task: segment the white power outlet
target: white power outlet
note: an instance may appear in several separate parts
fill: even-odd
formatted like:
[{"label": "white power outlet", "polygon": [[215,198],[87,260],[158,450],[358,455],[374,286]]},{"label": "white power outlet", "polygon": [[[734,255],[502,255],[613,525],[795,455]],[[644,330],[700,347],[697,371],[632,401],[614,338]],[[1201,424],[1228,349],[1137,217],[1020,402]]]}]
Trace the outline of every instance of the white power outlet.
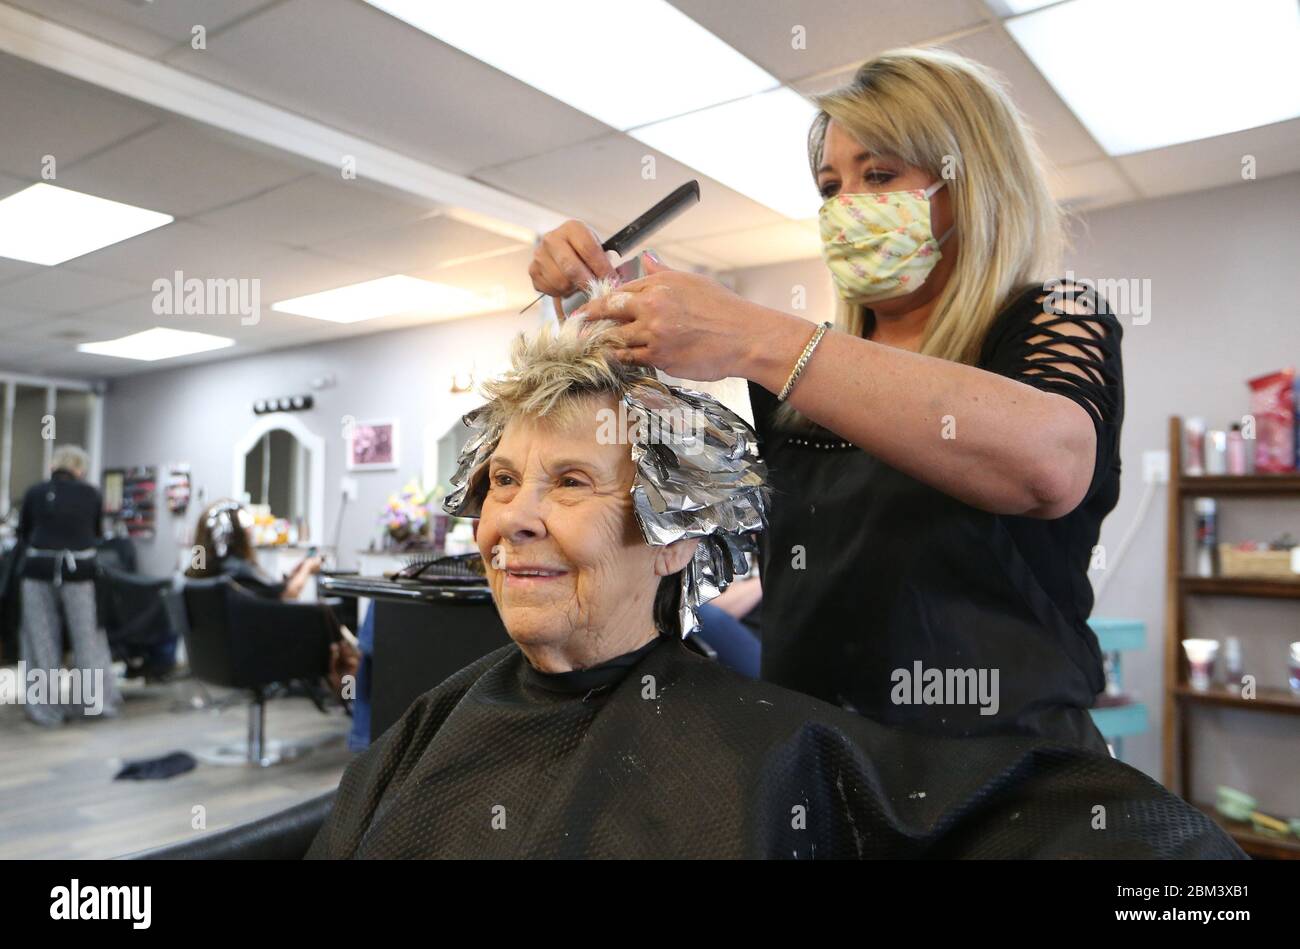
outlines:
[{"label": "white power outlet", "polygon": [[341,478],[342,493],[347,500],[351,502],[357,502],[359,493],[359,486],[356,478],[348,477]]},{"label": "white power outlet", "polygon": [[1149,450],[1143,452],[1142,458],[1143,462],[1143,483],[1156,483],[1163,484],[1168,483],[1170,458],[1168,450]]}]

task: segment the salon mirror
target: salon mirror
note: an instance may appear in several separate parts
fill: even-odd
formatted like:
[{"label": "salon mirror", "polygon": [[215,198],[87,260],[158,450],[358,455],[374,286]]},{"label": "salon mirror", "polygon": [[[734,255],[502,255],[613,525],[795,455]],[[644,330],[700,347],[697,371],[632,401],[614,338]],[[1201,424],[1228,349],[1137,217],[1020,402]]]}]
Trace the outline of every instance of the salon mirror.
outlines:
[{"label": "salon mirror", "polygon": [[444,491],[449,490],[450,480],[456,469],[458,459],[462,450],[472,434],[471,430],[459,418],[437,441],[435,484],[442,487]]},{"label": "salon mirror", "polygon": [[297,414],[276,413],[261,416],[234,446],[232,461],[232,497],[241,498],[246,494],[249,504],[268,505],[272,516],[305,528],[307,538],[318,544],[327,542],[323,534],[325,440],[311,432]]},{"label": "salon mirror", "polygon": [[308,517],[310,512],[307,496],[311,463],[311,454],[293,434],[283,429],[274,429],[263,434],[245,454],[245,470],[244,489],[253,505],[267,504],[273,517],[297,522]]}]

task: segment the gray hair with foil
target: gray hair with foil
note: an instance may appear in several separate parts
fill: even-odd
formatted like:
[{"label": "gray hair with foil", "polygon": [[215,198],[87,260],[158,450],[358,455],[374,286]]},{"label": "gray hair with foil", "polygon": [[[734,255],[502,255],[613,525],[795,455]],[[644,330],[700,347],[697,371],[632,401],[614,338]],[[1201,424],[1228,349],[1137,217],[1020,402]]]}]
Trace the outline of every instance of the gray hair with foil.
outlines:
[{"label": "gray hair with foil", "polygon": [[[699,628],[698,609],[749,570],[757,533],[766,526],[766,468],[758,453],[755,432],[746,422],[712,396],[659,381],[653,370],[621,363],[612,353],[621,344],[616,322],[570,319],[556,328],[548,326],[531,335],[520,334],[513,345],[510,370],[482,386],[487,403],[463,417],[472,434],[461,453],[443,507],[449,515],[479,517],[487,488],[487,465],[509,420],[518,417],[554,417],[570,410],[576,400],[591,396],[612,395],[627,423],[619,434],[627,440],[636,471],[631,489],[634,516],[648,546],[662,546],[694,537],[701,542],[681,574],[663,578],[655,600],[655,620],[662,633],[686,635]],[[589,287],[593,299],[614,289],[602,280]]]}]

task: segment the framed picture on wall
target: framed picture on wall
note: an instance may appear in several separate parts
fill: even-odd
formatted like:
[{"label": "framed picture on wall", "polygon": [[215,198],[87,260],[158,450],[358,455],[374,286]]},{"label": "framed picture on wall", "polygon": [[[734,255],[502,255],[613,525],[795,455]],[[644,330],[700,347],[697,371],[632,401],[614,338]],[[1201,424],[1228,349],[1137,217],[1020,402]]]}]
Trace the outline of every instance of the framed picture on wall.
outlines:
[{"label": "framed picture on wall", "polygon": [[396,419],[358,421],[353,425],[348,440],[347,470],[352,471],[379,470],[393,470],[399,467],[398,423]]}]

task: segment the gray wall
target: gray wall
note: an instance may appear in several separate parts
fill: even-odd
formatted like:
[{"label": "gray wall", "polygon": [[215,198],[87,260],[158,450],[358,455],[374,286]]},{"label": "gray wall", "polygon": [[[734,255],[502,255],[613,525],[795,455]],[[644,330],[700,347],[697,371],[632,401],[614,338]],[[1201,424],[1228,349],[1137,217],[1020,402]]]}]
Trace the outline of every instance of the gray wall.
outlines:
[{"label": "gray wall", "polygon": [[[1151,320],[1143,327],[1126,322],[1124,346],[1127,405],[1122,441],[1124,472],[1120,503],[1103,526],[1101,542],[1114,552],[1142,497],[1141,452],[1165,448],[1168,415],[1202,415],[1216,428],[1247,412],[1246,378],[1300,361],[1300,313],[1296,298],[1300,174],[1098,212],[1087,217],[1067,266],[1080,277],[1150,279],[1152,289]],[[451,373],[476,365],[481,375],[503,364],[510,337],[532,324],[506,314],[382,334],[136,377],[116,383],[105,403],[105,462],[108,466],[188,461],[209,499],[230,492],[231,445],[253,421],[251,402],[258,397],[307,392],[310,378],[333,372],[338,386],[316,393],[318,406],[303,419],[326,440],[326,525],[332,532],[344,468],[340,418],[401,417],[402,471],[358,474],[360,501],[347,509],[341,548],[344,565],[378,533],[374,520],[387,495],[421,470],[426,427],[441,432],[471,404],[448,394]],[[1197,717],[1197,797],[1212,795],[1214,783],[1233,783],[1256,793],[1266,807],[1300,814],[1295,721],[1255,713],[1206,712]],[[1096,615],[1138,618],[1148,625],[1148,648],[1126,658],[1126,681],[1152,708],[1152,730],[1126,744],[1126,758],[1155,775],[1160,765],[1161,644],[1163,639],[1165,493],[1159,487],[1126,558],[1097,605]],[[1300,634],[1293,601],[1208,600],[1194,604],[1189,630],[1216,638],[1234,632],[1243,639],[1247,664],[1264,684],[1284,685],[1283,645]],[[809,319],[831,313],[831,286],[820,261],[812,260],[730,274],[743,296],[788,311],[796,284],[806,288]],[[1221,508],[1223,539],[1270,538],[1285,528],[1300,534],[1300,507],[1295,501],[1237,501]],[[143,550],[146,570],[167,571],[176,558],[178,525],[162,511],[158,539]]]},{"label": "gray wall", "polygon": [[[196,500],[185,518],[170,516],[160,498],[156,539],[140,543],[142,569],[154,573],[170,573],[198,512],[197,497],[201,489],[209,502],[231,493],[233,446],[256,420],[251,406],[257,398],[313,393],[315,408],[297,414],[313,433],[325,438],[325,536],[312,542],[330,543],[341,503],[341,480],[345,475],[358,481],[358,499],[346,507],[339,548],[341,566],[356,567],[356,552],[381,535],[376,518],[389,495],[423,472],[426,429],[439,435],[475,404],[469,396],[450,394],[452,373],[491,372],[503,365],[513,334],[534,324],[533,317],[495,315],[366,336],[135,376],[115,381],[105,401],[104,465],[108,467],[157,464],[162,478],[169,463],[190,463]],[[393,471],[346,472],[343,417],[359,420],[399,418],[400,469]],[[311,380],[332,374],[336,385],[319,391],[311,390]]]},{"label": "gray wall", "polygon": [[[1245,379],[1300,362],[1300,312],[1296,276],[1300,263],[1300,174],[1100,211],[1085,217],[1065,266],[1081,277],[1150,279],[1152,305],[1146,326],[1126,321],[1123,348],[1127,404],[1121,444],[1124,471],[1119,504],[1103,525],[1101,543],[1113,553],[1133,519],[1143,492],[1142,452],[1166,447],[1169,415],[1203,416],[1211,427],[1226,427],[1249,409]],[[1300,815],[1300,735],[1294,717],[1208,710],[1196,715],[1196,798],[1211,799],[1217,782],[1251,789],[1265,806]],[[1141,654],[1125,654],[1125,683],[1148,703],[1152,712],[1152,731],[1126,743],[1125,758],[1156,776],[1160,767],[1166,494],[1159,487],[1128,553],[1096,606],[1095,616],[1138,618],[1147,624],[1148,646]],[[1261,685],[1285,686],[1285,643],[1300,637],[1300,618],[1295,601],[1204,600],[1192,603],[1188,632],[1217,639],[1233,633],[1242,639],[1247,669],[1257,674]],[[736,287],[747,298],[789,312],[795,286],[807,289],[807,318],[821,320],[832,315],[832,288],[820,260],[737,272]],[[1285,529],[1300,537],[1300,501],[1227,501],[1220,506],[1222,540],[1270,539]]]}]

